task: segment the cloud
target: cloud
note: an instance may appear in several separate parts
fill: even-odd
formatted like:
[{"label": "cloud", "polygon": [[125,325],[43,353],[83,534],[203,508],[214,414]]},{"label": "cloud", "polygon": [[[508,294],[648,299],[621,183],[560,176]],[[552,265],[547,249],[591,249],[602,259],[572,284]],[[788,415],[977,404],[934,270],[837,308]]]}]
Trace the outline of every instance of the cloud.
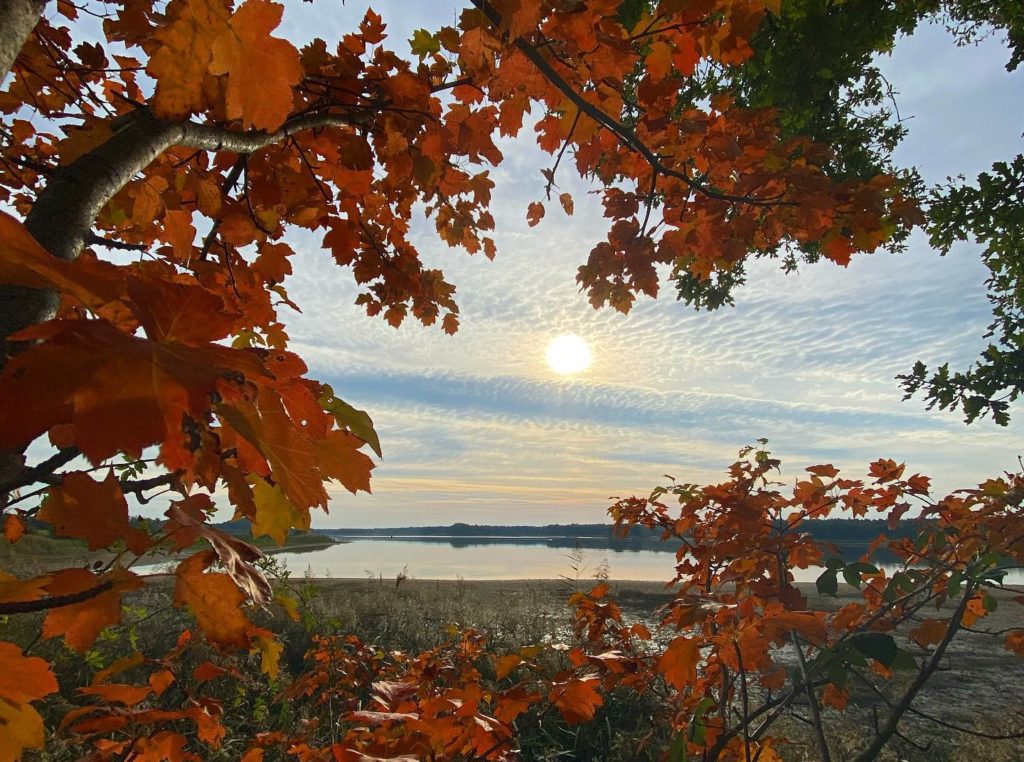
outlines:
[{"label": "cloud", "polygon": [[[786,461],[785,480],[807,465],[829,461],[863,474],[865,463],[881,455],[907,461],[910,469],[930,473],[942,489],[966,486],[1014,466],[1023,429],[1019,422],[1004,430],[984,421],[964,428],[957,415],[926,412],[920,400],[904,402],[894,378],[918,360],[966,367],[985,345],[982,335],[990,318],[977,246],[963,245],[941,259],[918,234],[905,255],[858,256],[846,270],[826,262],[785,276],[774,262],[756,262],[734,308],[699,315],[676,301],[668,283],[657,301],[642,300],[629,316],[592,309],[575,284],[576,270],[608,227],[592,188],[563,165],[556,181],[575,198],[576,213],[567,218],[554,203],[538,228],[526,227],[527,204],[544,198],[540,169],[552,165],[526,126],[518,138],[500,142],[506,161],[494,170],[498,255],[494,262],[445,247],[422,218],[413,226],[414,239],[428,265],[442,267],[457,289],[463,327],[455,337],[410,323],[396,331],[353,305],[358,289],[323,251],[318,236],[299,236],[290,293],[304,311],[287,322],[293,345],[310,363],[313,376],[328,381],[347,400],[370,411],[380,430],[386,457],[377,470],[372,497],[336,493],[326,525],[402,525],[462,521],[496,523],[601,520],[608,496],[648,491],[667,473],[692,481],[720,479],[739,447],[763,435]],[[995,40],[976,48],[956,49],[943,31],[927,26],[881,63],[900,92],[901,115],[913,118],[900,161],[920,164],[930,183],[958,171],[975,172],[1018,150],[1024,103],[1014,97],[1022,78],[1002,71],[1006,50]],[[377,8],[393,26],[390,45],[401,54],[413,29],[452,23],[462,3],[414,5],[386,1]],[[595,354],[594,366],[581,376],[558,380],[545,366],[542,353],[549,338],[568,331],[585,337]],[[366,3],[349,3],[329,19],[298,5],[287,14],[297,35],[337,37],[361,16]]]}]

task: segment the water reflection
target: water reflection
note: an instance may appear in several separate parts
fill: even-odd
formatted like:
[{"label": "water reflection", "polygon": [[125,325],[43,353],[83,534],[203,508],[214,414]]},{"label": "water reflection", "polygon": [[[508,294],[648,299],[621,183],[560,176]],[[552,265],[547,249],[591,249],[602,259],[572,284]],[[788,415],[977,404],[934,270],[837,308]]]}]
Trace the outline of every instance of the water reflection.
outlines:
[{"label": "water reflection", "polygon": [[[534,537],[524,538],[439,537],[399,539],[388,537],[359,537],[331,547],[298,553],[288,552],[276,554],[294,574],[308,573],[316,577],[354,578],[370,575],[393,578],[403,571],[413,578],[488,580],[513,579],[551,579],[563,576],[576,576],[571,557],[576,546],[575,539]],[[661,549],[655,550],[650,544],[610,543],[604,538],[580,538],[579,545],[583,556],[579,577],[591,577],[605,561],[611,578],[621,580],[667,581],[674,575],[674,556]],[[820,568],[794,571],[797,582],[813,582],[820,574]],[[1007,583],[1024,584],[1024,573],[1017,571],[1008,576]],[[851,548],[844,555],[853,561],[864,549]],[[882,566],[889,567],[885,559],[877,559]]]}]

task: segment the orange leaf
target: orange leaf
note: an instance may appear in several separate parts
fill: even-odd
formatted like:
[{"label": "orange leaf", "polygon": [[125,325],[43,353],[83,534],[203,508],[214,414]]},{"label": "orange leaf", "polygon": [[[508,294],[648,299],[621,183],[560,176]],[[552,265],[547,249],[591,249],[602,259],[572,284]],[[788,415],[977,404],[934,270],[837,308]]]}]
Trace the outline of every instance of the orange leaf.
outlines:
[{"label": "orange leaf", "polygon": [[135,574],[122,570],[101,578],[84,569],[64,569],[53,574],[53,581],[46,586],[49,594],[56,597],[87,592],[109,582],[110,588],[99,594],[79,602],[50,609],[43,622],[42,633],[44,638],[62,636],[69,647],[82,654],[90,647],[105,628],[120,622],[122,613],[121,597],[122,593],[142,587],[144,583]]},{"label": "orange leaf", "polygon": [[910,636],[916,643],[922,647],[938,644],[947,631],[949,623],[949,619],[925,619],[922,623],[910,631]]},{"label": "orange leaf", "polygon": [[560,204],[567,215],[572,216],[574,212],[574,204],[572,196],[568,193],[562,193],[559,197]]},{"label": "orange leaf", "polygon": [[217,0],[172,0],[164,11],[170,22],[153,32],[156,47],[145,70],[156,82],[156,89],[151,104],[157,116],[167,118],[181,118],[202,110],[206,104],[203,89],[203,83],[211,60],[213,41],[223,31],[227,29],[228,10],[224,2]]},{"label": "orange leaf", "polygon": [[137,685],[115,684],[104,683],[96,685],[79,688],[79,692],[85,695],[96,696],[106,703],[118,703],[127,706],[137,705],[153,694],[152,686],[146,685],[139,686]]},{"label": "orange leaf", "polygon": [[72,297],[94,311],[118,298],[122,290],[123,276],[115,266],[90,258],[81,258],[74,262],[67,262],[51,255],[28,233],[23,224],[7,213],[0,210],[0,282],[34,288],[51,288]]},{"label": "orange leaf", "polygon": [[1011,651],[1019,656],[1024,656],[1024,630],[1015,630],[1007,635],[1005,642],[1005,649]]},{"label": "orange leaf", "polygon": [[22,752],[26,749],[43,749],[45,740],[45,732],[42,718],[32,706],[27,704],[21,705],[10,704],[0,700],[0,762],[16,762],[22,758]]},{"label": "orange leaf", "polygon": [[179,539],[178,550],[191,546],[200,536],[210,543],[219,562],[242,591],[257,605],[263,605],[270,601],[272,591],[266,577],[251,563],[264,556],[260,550],[239,538],[209,525],[204,520],[203,509],[212,510],[213,504],[209,496],[196,493],[185,500],[173,503],[165,514],[170,520],[164,525],[164,531]]},{"label": "orange leaf", "polygon": [[224,31],[213,44],[210,71],[214,75],[226,74],[228,78],[226,101],[226,111],[229,118],[242,120],[243,127],[273,131],[280,127],[293,108],[293,89],[303,75],[298,51],[290,42],[270,36],[270,32],[280,24],[284,6],[265,0],[247,0],[232,16],[229,29]]},{"label": "orange leaf", "polygon": [[5,538],[8,542],[13,543],[20,539],[24,535],[26,528],[25,520],[20,516],[16,514],[5,514],[3,522],[3,533]]},{"label": "orange leaf", "polygon": [[130,525],[128,507],[117,479],[111,469],[103,482],[97,482],[86,473],[76,472],[66,475],[61,485],[51,488],[38,516],[41,520],[50,523],[58,536],[71,537],[85,540],[90,551],[111,546],[120,539],[125,539],[133,553],[140,556],[151,545],[150,538],[144,533]]},{"label": "orange leaf", "polygon": [[696,682],[697,676],[697,667],[700,660],[699,639],[680,636],[672,640],[660,658],[657,665],[658,671],[665,675],[666,681],[679,690]]},{"label": "orange leaf", "polygon": [[549,699],[560,711],[564,720],[570,724],[577,724],[589,721],[593,718],[597,708],[603,705],[603,698],[597,689],[600,683],[598,677],[589,677],[580,679],[572,679],[564,683],[554,685],[549,694]]},{"label": "orange leaf", "polygon": [[235,650],[248,649],[250,642],[249,634],[250,623],[240,608],[246,597],[228,574],[203,572],[216,557],[212,551],[204,551],[188,558],[177,566],[174,599],[175,605],[188,607],[211,643],[225,650]]},{"label": "orange leaf", "polygon": [[[0,642],[0,699],[17,705],[40,699],[58,690],[58,685],[49,663],[42,658],[23,655],[21,648],[11,643]],[[5,703],[0,700],[0,707]]]},{"label": "orange leaf", "polygon": [[361,440],[347,432],[331,430],[325,439],[314,442],[323,477],[334,479],[341,483],[346,489],[354,494],[360,491],[371,492],[370,483],[371,471],[375,465],[370,457],[358,450],[364,444]]},{"label": "orange leaf", "polygon": [[506,677],[522,663],[523,659],[517,654],[511,654],[496,658],[495,665],[497,679],[502,679]]},{"label": "orange leaf", "polygon": [[534,202],[529,205],[527,213],[527,220],[530,227],[536,226],[545,215],[545,209],[542,203]]}]

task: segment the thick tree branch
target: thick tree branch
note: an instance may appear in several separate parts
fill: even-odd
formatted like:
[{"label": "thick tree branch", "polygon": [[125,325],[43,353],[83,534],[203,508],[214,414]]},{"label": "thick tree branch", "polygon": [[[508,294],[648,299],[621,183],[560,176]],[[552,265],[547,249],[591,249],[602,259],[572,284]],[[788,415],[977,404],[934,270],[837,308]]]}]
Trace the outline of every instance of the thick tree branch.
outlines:
[{"label": "thick tree branch", "polygon": [[[25,221],[26,228],[41,245],[55,256],[69,261],[76,258],[90,237],[92,225],[105,204],[135,176],[168,149],[179,146],[217,152],[251,153],[284,140],[302,131],[359,122],[358,118],[325,113],[310,114],[293,119],[274,132],[255,131],[243,132],[187,121],[175,122],[156,119],[143,108],[120,120],[119,128],[109,140],[55,173],[37,199]],[[5,285],[0,290],[0,368],[7,358],[7,337],[18,331],[48,319],[55,315],[59,300],[55,292]]]},{"label": "thick tree branch", "polygon": [[0,495],[5,495],[17,489],[39,482],[49,483],[50,479],[57,470],[81,454],[75,446],[62,449],[46,460],[33,467],[24,469],[13,477],[0,483]]}]

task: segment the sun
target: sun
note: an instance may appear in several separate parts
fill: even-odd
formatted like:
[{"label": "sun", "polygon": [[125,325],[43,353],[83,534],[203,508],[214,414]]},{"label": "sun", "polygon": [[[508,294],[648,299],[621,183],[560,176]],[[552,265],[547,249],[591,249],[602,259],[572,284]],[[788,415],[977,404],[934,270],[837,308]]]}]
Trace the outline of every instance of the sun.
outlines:
[{"label": "sun", "polygon": [[578,373],[590,367],[592,360],[591,352],[586,341],[575,334],[564,334],[556,337],[549,342],[546,351],[546,360],[553,371],[561,375],[568,375]]}]

